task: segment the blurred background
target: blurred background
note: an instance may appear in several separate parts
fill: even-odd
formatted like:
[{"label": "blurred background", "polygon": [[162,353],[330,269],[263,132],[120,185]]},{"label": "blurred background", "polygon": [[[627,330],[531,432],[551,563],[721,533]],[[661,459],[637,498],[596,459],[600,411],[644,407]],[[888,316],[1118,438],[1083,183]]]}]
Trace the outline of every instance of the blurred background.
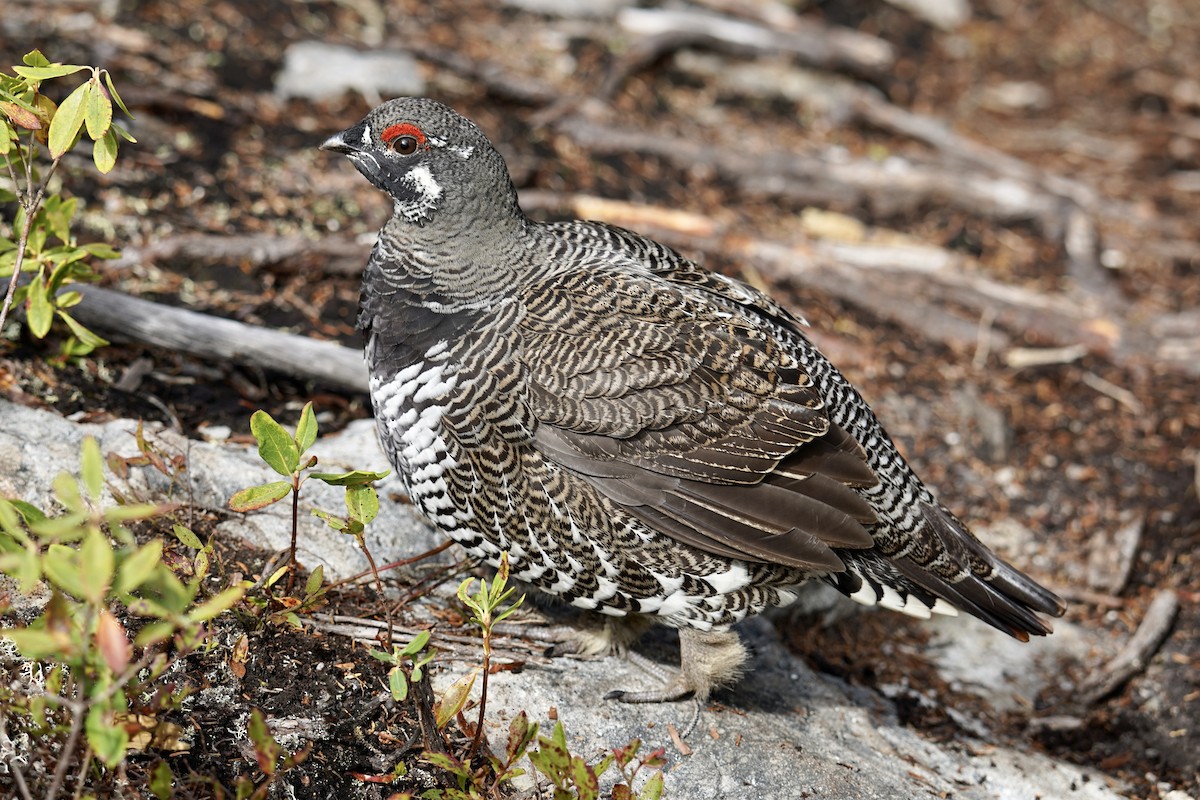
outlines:
[{"label": "blurred background", "polygon": [[[766,288],[812,323],[812,337],[862,390],[927,482],[995,548],[1072,601],[1065,624],[1087,634],[1065,637],[1023,706],[996,710],[966,683],[939,680],[927,654],[925,628],[894,616],[825,617],[807,626],[796,652],[821,652],[818,668],[869,686],[932,687],[944,707],[969,708],[1003,736],[1130,780],[1148,798],[1197,785],[1200,638],[1198,596],[1200,395],[1200,4],[1190,1],[851,0],[846,2],[711,0],[659,4],[618,0],[418,0],[90,2],[8,0],[0,14],[0,50],[12,65],[36,47],[54,61],[105,66],[134,116],[115,170],[97,178],[82,147],[59,168],[81,205],[79,237],[114,244],[122,258],[96,264],[105,287],[165,304],[354,346],[359,271],[390,205],[343,160],[315,148],[385,98],[405,94],[432,95],[477,121],[505,155],[526,211],[541,220],[577,216],[603,219],[647,233],[711,267]],[[370,413],[364,395],[278,370],[212,361],[149,343],[118,343],[65,368],[46,364],[46,345],[16,334],[0,340],[0,392],[11,400],[94,421],[123,415],[158,420],[194,436],[237,437],[253,407],[289,414],[314,398],[331,426]],[[1168,589],[1179,598],[1180,616],[1140,673],[1100,698],[1081,690],[1130,638],[1153,600]],[[907,722],[935,736],[953,736],[953,720],[912,701]]]}]

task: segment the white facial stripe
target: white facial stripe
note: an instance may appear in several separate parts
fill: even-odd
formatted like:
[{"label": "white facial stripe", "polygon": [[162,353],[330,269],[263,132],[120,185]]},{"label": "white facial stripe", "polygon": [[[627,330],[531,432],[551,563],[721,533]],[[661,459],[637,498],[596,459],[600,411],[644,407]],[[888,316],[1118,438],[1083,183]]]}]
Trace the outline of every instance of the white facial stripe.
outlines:
[{"label": "white facial stripe", "polygon": [[414,200],[403,203],[397,202],[395,206],[396,213],[413,222],[421,222],[430,218],[436,207],[443,190],[427,166],[421,165],[409,170],[403,178],[404,182],[413,188],[417,196]]},{"label": "white facial stripe", "polygon": [[428,201],[431,205],[442,195],[442,187],[438,184],[427,166],[421,165],[409,170],[404,179],[420,194],[423,201]]},{"label": "white facial stripe", "polygon": [[363,127],[362,144],[365,146],[369,146],[372,142],[372,135],[370,125],[364,123]]},{"label": "white facial stripe", "polygon": [[467,145],[450,146],[448,140],[435,136],[429,135],[426,140],[429,145],[434,147],[445,148],[456,155],[465,160],[469,158],[473,154],[475,147]]}]

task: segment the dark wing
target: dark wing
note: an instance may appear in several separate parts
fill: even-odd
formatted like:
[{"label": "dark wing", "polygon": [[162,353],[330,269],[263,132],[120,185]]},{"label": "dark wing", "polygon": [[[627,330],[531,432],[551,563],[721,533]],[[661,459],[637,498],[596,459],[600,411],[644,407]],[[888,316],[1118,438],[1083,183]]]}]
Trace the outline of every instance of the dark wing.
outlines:
[{"label": "dark wing", "polygon": [[728,303],[671,284],[647,272],[627,270],[617,273],[598,265],[531,284],[522,294],[521,347],[529,379],[529,402],[538,421],[534,444],[542,455],[584,479],[652,527],[690,545],[721,556],[837,572],[845,567],[833,549],[869,549],[874,543],[866,527],[876,519],[874,511],[855,489],[878,482],[859,444],[827,417],[822,400],[792,354],[766,327]]}]

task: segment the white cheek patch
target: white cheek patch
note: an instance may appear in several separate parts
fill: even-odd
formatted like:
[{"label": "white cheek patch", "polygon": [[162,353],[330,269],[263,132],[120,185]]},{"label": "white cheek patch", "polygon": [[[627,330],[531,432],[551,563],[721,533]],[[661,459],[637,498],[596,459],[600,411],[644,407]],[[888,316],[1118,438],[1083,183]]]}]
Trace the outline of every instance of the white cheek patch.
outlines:
[{"label": "white cheek patch", "polygon": [[430,218],[437,207],[437,202],[441,195],[443,190],[427,166],[422,165],[413,168],[407,172],[403,179],[414,191],[417,196],[414,200],[403,202],[397,202],[395,207],[396,213],[413,222],[422,222]]},{"label": "white cheek patch", "polygon": [[368,146],[372,144],[372,134],[370,126],[371,125],[365,124],[363,125],[362,144],[364,146]]}]

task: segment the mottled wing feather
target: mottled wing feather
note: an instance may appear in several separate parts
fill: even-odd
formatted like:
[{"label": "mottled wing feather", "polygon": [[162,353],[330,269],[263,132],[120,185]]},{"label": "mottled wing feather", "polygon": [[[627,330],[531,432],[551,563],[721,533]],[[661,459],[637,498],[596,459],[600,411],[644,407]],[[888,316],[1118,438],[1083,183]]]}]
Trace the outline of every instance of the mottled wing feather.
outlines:
[{"label": "mottled wing feather", "polygon": [[608,274],[600,265],[533,284],[524,294],[525,314],[520,324],[531,406],[539,424],[534,444],[544,456],[588,481],[650,526],[682,542],[717,555],[829,571],[844,569],[833,548],[868,548],[874,544],[866,526],[875,520],[874,511],[851,486],[871,485],[877,480],[856,441],[828,419],[804,372],[782,344],[745,319],[645,273]]}]

